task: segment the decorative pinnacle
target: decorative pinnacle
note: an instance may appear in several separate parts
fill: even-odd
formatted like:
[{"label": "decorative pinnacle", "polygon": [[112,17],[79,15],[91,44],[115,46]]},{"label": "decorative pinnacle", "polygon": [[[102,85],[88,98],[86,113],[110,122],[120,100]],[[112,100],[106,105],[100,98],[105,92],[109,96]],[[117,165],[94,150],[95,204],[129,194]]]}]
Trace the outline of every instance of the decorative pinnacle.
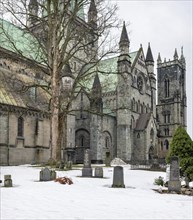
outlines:
[{"label": "decorative pinnacle", "polygon": [[175,47],[174,58],[175,60],[178,59],[178,55],[177,50]]},{"label": "decorative pinnacle", "polygon": [[154,61],[151,49],[150,44],[149,42],[148,44],[148,48],[146,58],[146,62],[151,61],[149,62],[154,62]]},{"label": "decorative pinnacle", "polygon": [[130,43],[127,32],[125,24],[125,20],[123,23],[123,26],[120,40],[119,44],[124,43],[128,43],[129,44]]},{"label": "decorative pinnacle", "polygon": [[157,63],[161,63],[162,62],[160,53],[158,53],[158,56]]}]

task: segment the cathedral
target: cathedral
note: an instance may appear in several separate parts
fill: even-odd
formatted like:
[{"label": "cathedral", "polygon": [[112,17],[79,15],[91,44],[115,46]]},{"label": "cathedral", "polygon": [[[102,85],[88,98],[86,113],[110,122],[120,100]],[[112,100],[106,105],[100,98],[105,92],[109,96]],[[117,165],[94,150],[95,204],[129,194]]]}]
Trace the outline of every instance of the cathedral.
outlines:
[{"label": "cathedral", "polygon": [[[162,60],[159,53],[156,67],[151,47],[149,42],[147,51],[144,51],[142,45],[135,51],[130,51],[130,41],[125,24],[123,24],[119,42],[119,55],[101,60],[99,65],[102,71],[96,72],[90,81],[90,96],[81,89],[74,99],[72,105],[72,114],[67,115],[66,136],[66,144],[62,146],[61,153],[63,161],[71,161],[74,163],[83,163],[85,149],[90,149],[92,163],[105,163],[106,160],[111,160],[116,157],[120,158],[127,163],[140,163],[144,164],[151,163],[154,157],[163,162],[166,155],[170,147],[170,142],[176,128],[181,125],[186,129],[186,64],[182,49],[179,57],[176,49],[172,60]],[[48,75],[41,73],[37,73],[30,64],[30,57],[23,58],[19,57],[9,46],[0,40],[0,165],[16,165],[30,163],[43,163],[48,161],[52,150],[50,146],[50,123],[49,98],[41,88],[31,87],[23,93],[19,93],[15,92],[14,88],[19,86],[20,82],[25,83],[40,81],[44,83],[48,82]],[[74,62],[68,64],[63,71],[65,72],[65,89],[71,82],[71,75],[75,71]],[[91,0],[88,17],[97,16],[97,8],[94,0]],[[7,21],[3,21],[5,26],[11,26],[17,36],[22,36],[20,28],[13,25]],[[33,12],[37,13],[37,0],[30,0],[29,7]],[[33,26],[34,21],[29,19],[27,24]],[[106,75],[100,73],[104,71],[109,73]],[[18,84],[14,84],[16,77]],[[114,71],[118,74],[109,74]],[[81,22],[86,22],[82,17]]]}]

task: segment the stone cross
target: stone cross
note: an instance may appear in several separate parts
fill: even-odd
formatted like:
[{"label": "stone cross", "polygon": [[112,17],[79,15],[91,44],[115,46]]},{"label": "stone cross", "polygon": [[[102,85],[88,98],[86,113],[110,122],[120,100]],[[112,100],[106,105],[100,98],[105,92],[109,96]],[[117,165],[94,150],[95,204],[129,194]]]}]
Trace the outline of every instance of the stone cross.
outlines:
[{"label": "stone cross", "polygon": [[103,178],[103,168],[101,167],[96,167],[95,170],[95,177],[99,178]]},{"label": "stone cross", "polygon": [[12,187],[13,186],[12,182],[11,175],[4,175],[4,187]]},{"label": "stone cross", "polygon": [[117,167],[114,167],[113,180],[113,182],[112,187],[115,188],[125,188],[124,181],[124,176],[123,167],[119,166],[115,166]]},{"label": "stone cross", "polygon": [[172,158],[171,156],[170,172],[168,186],[168,190],[169,192],[173,191],[179,193],[181,192],[181,185],[179,177],[180,177],[179,166],[178,157],[174,156]]}]

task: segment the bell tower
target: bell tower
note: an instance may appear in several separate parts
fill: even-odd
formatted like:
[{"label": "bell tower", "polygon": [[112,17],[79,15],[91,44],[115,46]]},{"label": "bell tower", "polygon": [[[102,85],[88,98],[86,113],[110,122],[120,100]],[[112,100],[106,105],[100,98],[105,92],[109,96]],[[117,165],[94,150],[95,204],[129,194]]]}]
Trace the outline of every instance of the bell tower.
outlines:
[{"label": "bell tower", "polygon": [[165,58],[163,63],[159,54],[157,62],[158,94],[157,116],[157,120],[159,125],[160,141],[160,151],[163,158],[169,149],[170,142],[173,135],[178,126],[187,127],[187,123],[186,119],[187,115],[186,84],[186,68],[185,59],[183,53],[183,47],[181,50],[181,57],[178,56],[177,49],[175,49],[173,60],[166,61]]}]

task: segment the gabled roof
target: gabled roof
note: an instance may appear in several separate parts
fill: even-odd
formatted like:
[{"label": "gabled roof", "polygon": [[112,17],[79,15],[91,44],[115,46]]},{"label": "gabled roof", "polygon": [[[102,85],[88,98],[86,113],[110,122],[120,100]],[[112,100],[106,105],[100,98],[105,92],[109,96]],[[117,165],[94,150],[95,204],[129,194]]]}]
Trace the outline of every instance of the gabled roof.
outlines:
[{"label": "gabled roof", "polygon": [[135,130],[138,131],[142,131],[146,129],[148,124],[151,117],[151,113],[142,113],[144,114],[140,114],[139,118],[137,120]]}]

